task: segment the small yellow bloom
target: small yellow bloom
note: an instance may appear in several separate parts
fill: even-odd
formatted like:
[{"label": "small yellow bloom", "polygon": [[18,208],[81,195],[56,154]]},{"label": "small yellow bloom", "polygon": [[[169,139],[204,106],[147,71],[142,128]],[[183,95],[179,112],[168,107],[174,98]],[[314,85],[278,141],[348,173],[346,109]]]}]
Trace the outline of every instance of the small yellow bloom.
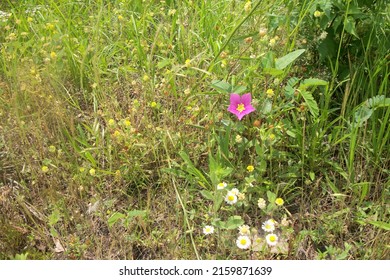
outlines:
[{"label": "small yellow bloom", "polygon": [[191,65],[191,60],[190,59],[186,59],[185,64],[186,67],[190,67]]},{"label": "small yellow bloom", "polygon": [[55,146],[51,145],[49,148],[49,152],[52,153],[56,152],[56,150]]},{"label": "small yellow bloom", "polygon": [[150,80],[150,78],[146,73],[143,77],[143,81],[146,82]]},{"label": "small yellow bloom", "polygon": [[124,120],[124,125],[127,127],[131,126],[131,122],[128,120]]},{"label": "small yellow bloom", "polygon": [[33,18],[29,17],[27,19],[28,24],[29,22],[30,24],[33,20]]},{"label": "small yellow bloom", "polygon": [[118,15],[118,19],[119,21],[123,21],[124,19],[125,18],[121,15]]},{"label": "small yellow bloom", "polygon": [[153,109],[154,108],[157,106],[157,103],[153,101],[153,102],[150,103],[150,105]]},{"label": "small yellow bloom", "polygon": [[85,169],[84,167],[80,167],[79,170],[80,173],[82,173],[86,170]]},{"label": "small yellow bloom", "polygon": [[278,198],[275,200],[275,204],[279,206],[282,206],[284,204],[284,200],[282,198]]},{"label": "small yellow bloom", "polygon": [[317,10],[314,12],[314,17],[318,17],[317,18],[322,16],[323,13]]},{"label": "small yellow bloom", "polygon": [[250,11],[252,7],[251,4],[252,4],[251,1],[247,1],[244,6],[244,8],[245,12],[249,12]]},{"label": "small yellow bloom", "polygon": [[274,47],[276,44],[276,40],[277,39],[274,38],[270,39],[269,44],[270,47]]},{"label": "small yellow bloom", "polygon": [[51,59],[53,59],[53,60],[57,58],[57,55],[53,50],[50,54]]},{"label": "small yellow bloom", "polygon": [[89,171],[89,173],[91,176],[95,176],[96,172],[97,171],[93,168],[92,167]]},{"label": "small yellow bloom", "polygon": [[116,130],[113,134],[113,137],[117,138],[118,137],[121,135],[120,131]]},{"label": "small yellow bloom", "polygon": [[254,166],[253,165],[249,165],[248,167],[247,165],[247,171],[249,172],[253,172],[254,170]]},{"label": "small yellow bloom", "polygon": [[46,166],[42,166],[42,168],[41,169],[43,173],[47,173],[49,170],[50,169]]},{"label": "small yellow bloom", "polygon": [[52,31],[55,29],[55,25],[51,23],[47,23],[46,25],[46,29]]},{"label": "small yellow bloom", "polygon": [[108,124],[110,126],[114,126],[115,124],[115,120],[113,119],[109,119]]},{"label": "small yellow bloom", "polygon": [[268,89],[266,92],[268,98],[272,98],[274,95],[274,91],[272,89]]}]

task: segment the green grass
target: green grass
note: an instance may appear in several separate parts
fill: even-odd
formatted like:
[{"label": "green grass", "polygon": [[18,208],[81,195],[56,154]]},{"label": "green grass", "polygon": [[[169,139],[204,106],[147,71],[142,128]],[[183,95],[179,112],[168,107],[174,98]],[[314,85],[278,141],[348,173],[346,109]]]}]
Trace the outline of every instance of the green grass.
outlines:
[{"label": "green grass", "polygon": [[[384,1],[343,1],[307,0],[253,1],[250,6],[246,1],[143,1],[139,0],[95,1],[7,1],[0,3],[0,76],[0,259],[388,259],[390,247],[389,226],[390,147],[389,40],[389,5]],[[256,111],[239,120],[227,111],[231,91],[241,93],[251,92]],[[265,244],[262,223],[271,218],[277,221],[278,246],[270,247]],[[236,246],[238,228],[244,224],[250,225],[253,245],[249,251]],[[227,189],[237,188],[242,196],[233,206],[225,202],[226,190],[217,190],[217,184],[227,182]],[[205,225],[213,225],[216,231],[209,236],[202,233]],[[266,208],[257,206],[259,198],[266,199]],[[277,197],[284,198],[283,207],[274,204]],[[323,12],[320,17],[313,16],[316,10]]]}]

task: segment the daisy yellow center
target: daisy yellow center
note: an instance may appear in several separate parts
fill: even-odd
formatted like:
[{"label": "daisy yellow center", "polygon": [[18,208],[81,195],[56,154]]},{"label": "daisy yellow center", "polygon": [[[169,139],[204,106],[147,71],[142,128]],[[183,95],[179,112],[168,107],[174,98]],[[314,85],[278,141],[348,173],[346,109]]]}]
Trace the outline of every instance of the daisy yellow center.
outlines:
[{"label": "daisy yellow center", "polygon": [[272,227],[272,225],[270,224],[266,224],[265,227],[267,229],[271,229]]},{"label": "daisy yellow center", "polygon": [[234,201],[235,197],[234,195],[229,195],[228,198],[229,201]]},{"label": "daisy yellow center", "polygon": [[276,241],[276,237],[274,236],[270,236],[269,239],[271,242],[275,242]]},{"label": "daisy yellow center", "polygon": [[247,244],[247,240],[245,239],[241,239],[240,242],[241,245],[246,245]]},{"label": "daisy yellow center", "polygon": [[243,103],[242,103],[238,104],[238,105],[236,110],[240,112],[240,113],[245,110],[245,107]]}]

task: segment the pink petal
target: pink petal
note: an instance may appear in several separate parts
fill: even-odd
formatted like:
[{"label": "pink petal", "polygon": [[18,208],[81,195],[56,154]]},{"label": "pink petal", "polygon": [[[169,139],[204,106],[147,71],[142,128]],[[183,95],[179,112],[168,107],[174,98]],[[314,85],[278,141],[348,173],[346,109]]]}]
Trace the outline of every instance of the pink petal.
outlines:
[{"label": "pink petal", "polygon": [[249,105],[250,105],[251,101],[251,93],[246,93],[248,94],[245,94],[241,96],[241,100],[245,107]]},{"label": "pink petal", "polygon": [[234,105],[236,107],[240,102],[241,104],[241,96],[238,94],[233,93],[231,94],[230,95],[230,105]]}]

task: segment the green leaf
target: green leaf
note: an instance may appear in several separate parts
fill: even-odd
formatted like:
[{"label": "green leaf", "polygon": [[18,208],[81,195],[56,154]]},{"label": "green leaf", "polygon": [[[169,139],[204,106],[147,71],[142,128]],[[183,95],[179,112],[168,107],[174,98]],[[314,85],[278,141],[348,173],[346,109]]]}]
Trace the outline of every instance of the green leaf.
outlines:
[{"label": "green leaf", "polygon": [[263,74],[268,74],[272,76],[279,76],[283,74],[284,72],[284,71],[279,69],[273,68],[264,68],[263,70]]},{"label": "green leaf", "polygon": [[213,201],[214,199],[214,195],[212,194],[213,193],[207,190],[203,190],[200,192],[202,196],[206,199]]},{"label": "green leaf", "polygon": [[270,191],[267,191],[267,198],[269,203],[272,204],[275,202],[276,198],[276,194]]},{"label": "green leaf", "polygon": [[275,68],[279,70],[281,70],[287,67],[287,66],[293,62],[301,55],[305,52],[305,49],[301,49],[294,51],[280,58],[276,59],[275,64]]},{"label": "green leaf", "polygon": [[231,93],[232,87],[230,84],[224,81],[220,80],[214,80],[213,82],[212,80],[211,86],[215,89],[223,93]]},{"label": "green leaf", "polygon": [[355,22],[354,18],[348,16],[344,22],[344,27],[347,32],[352,35],[358,38],[359,38],[356,32],[355,23]]},{"label": "green leaf", "polygon": [[230,216],[226,223],[226,229],[235,229],[244,224],[244,220],[239,216],[232,216],[231,218]]},{"label": "green leaf", "polygon": [[292,77],[287,81],[287,85],[285,87],[285,96],[288,98],[293,98],[294,96],[295,90],[294,86],[298,83],[299,79],[295,77]]},{"label": "green leaf", "polygon": [[180,151],[179,154],[184,161],[186,165],[186,167],[185,171],[193,176],[198,179],[198,180],[200,184],[210,186],[210,184],[209,182],[200,170],[196,168],[192,162],[189,157],[184,151]]},{"label": "green leaf", "polygon": [[366,121],[370,118],[374,111],[374,110],[366,106],[363,106],[359,108],[354,115],[354,120],[356,125],[360,126]]},{"label": "green leaf", "polygon": [[108,220],[108,226],[111,227],[119,220],[124,218],[127,216],[122,213],[116,212],[111,215],[111,216]]},{"label": "green leaf", "polygon": [[390,230],[390,223],[388,223],[380,221],[366,221],[369,223],[375,226],[388,231]]},{"label": "green leaf", "polygon": [[266,99],[263,105],[262,111],[261,112],[266,115],[268,115],[272,110],[272,101],[267,99],[267,101]]},{"label": "green leaf", "polygon": [[305,90],[310,87],[317,86],[324,86],[328,85],[328,82],[323,80],[314,78],[309,78],[311,79],[306,79],[300,84],[299,89],[301,90]]},{"label": "green leaf", "polygon": [[311,114],[316,118],[318,117],[319,113],[319,109],[317,103],[314,99],[311,93],[310,92],[302,91],[301,94],[305,101],[305,102],[307,105]]},{"label": "green leaf", "polygon": [[127,212],[127,218],[134,217],[145,217],[147,215],[147,211],[145,210],[132,210]]},{"label": "green leaf", "polygon": [[240,94],[245,92],[247,88],[245,86],[239,85],[237,86],[236,86],[230,91],[233,93]]},{"label": "green leaf", "polygon": [[158,69],[161,69],[171,64],[171,60],[169,59],[164,59],[158,63],[157,66]]}]

